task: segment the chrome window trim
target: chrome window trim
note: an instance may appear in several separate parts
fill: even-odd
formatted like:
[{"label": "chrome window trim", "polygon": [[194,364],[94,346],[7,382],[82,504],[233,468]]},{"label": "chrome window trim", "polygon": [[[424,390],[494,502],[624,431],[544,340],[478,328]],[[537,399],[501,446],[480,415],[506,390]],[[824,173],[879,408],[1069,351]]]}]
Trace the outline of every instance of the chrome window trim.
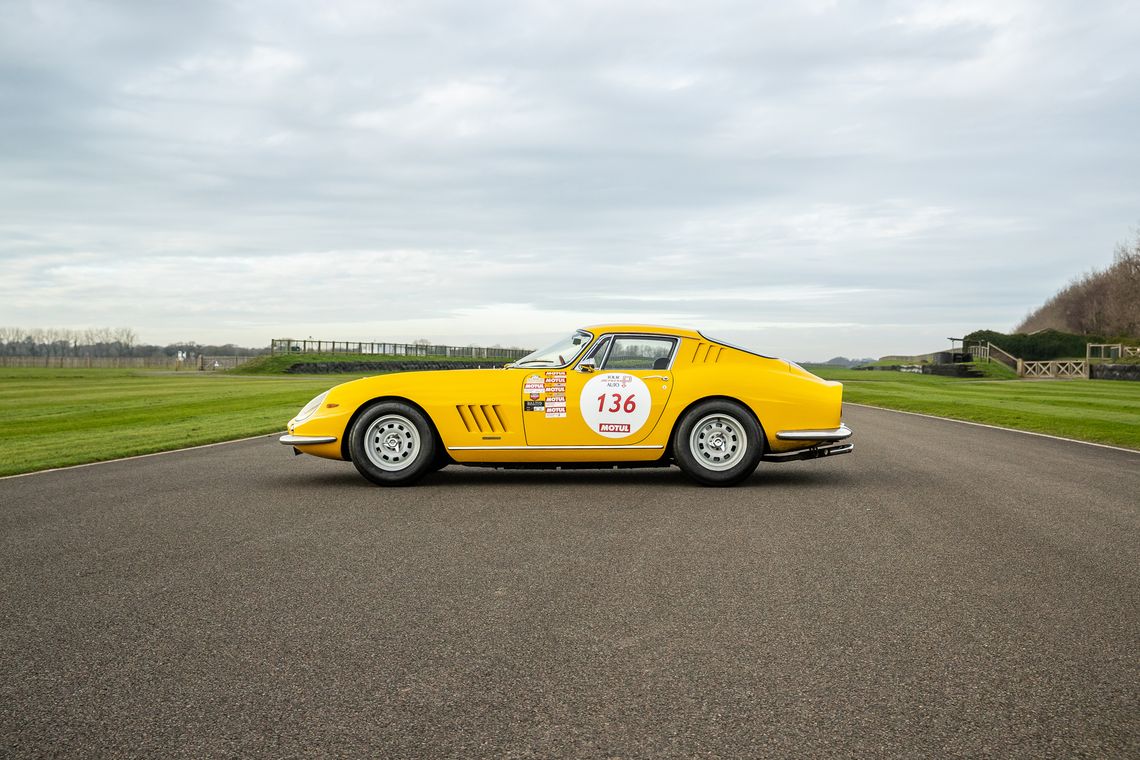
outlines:
[{"label": "chrome window trim", "polygon": [[[599,341],[607,337],[613,338],[606,348],[604,360],[598,366],[597,372],[654,372],[671,371],[679,352],[679,348],[682,338],[678,336],[658,333],[638,333],[634,332],[624,333],[604,333],[599,337]],[[668,366],[664,369],[655,370],[651,368],[634,370],[606,369],[605,365],[616,341],[621,338],[642,338],[671,341],[673,345],[670,353]]]},{"label": "chrome window trim", "polygon": [[582,344],[583,348],[578,351],[570,361],[563,365],[541,366],[520,366],[512,363],[509,368],[531,371],[545,371],[561,369],[568,369],[576,365],[585,350],[594,345],[596,336],[588,330],[581,328],[576,328],[573,334],[584,334],[590,337]]}]

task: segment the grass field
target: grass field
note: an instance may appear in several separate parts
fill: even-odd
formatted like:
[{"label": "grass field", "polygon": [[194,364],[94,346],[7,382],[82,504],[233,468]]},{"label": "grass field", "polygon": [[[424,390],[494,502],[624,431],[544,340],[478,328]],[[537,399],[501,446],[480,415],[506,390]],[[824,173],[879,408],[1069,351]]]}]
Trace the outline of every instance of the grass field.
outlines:
[{"label": "grass field", "polygon": [[[245,376],[236,374],[166,373],[126,370],[0,369],[0,413],[4,422],[0,438],[0,476],[166,450],[281,431],[284,424],[313,396],[350,376]],[[845,401],[999,425],[1132,448],[1140,450],[1140,383],[1103,381],[977,381],[889,372],[814,368],[819,374],[845,383]]]},{"label": "grass field", "polygon": [[844,401],[971,421],[1126,447],[1140,450],[1140,383],[1121,381],[1049,380],[1017,381],[970,380],[884,371],[859,371],[813,368],[821,377],[844,382]]},{"label": "grass field", "polygon": [[4,422],[0,437],[0,476],[228,440],[283,430],[286,422],[314,395],[347,378],[337,377],[247,377],[199,372],[161,373],[136,370],[0,369],[0,413]]}]

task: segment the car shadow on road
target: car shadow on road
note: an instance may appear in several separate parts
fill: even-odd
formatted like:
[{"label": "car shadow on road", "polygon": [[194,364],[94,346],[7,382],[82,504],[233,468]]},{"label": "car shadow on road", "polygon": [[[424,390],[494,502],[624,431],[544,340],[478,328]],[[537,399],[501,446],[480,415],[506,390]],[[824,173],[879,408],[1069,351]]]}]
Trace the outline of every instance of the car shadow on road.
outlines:
[{"label": "car shadow on road", "polygon": [[[450,466],[421,480],[419,486],[453,487],[491,485],[498,487],[532,488],[537,485],[565,486],[582,485],[594,486],[680,488],[702,490],[706,488],[685,476],[678,468],[568,469],[564,470],[475,468],[459,466]],[[829,487],[846,482],[848,473],[836,471],[825,472],[805,469],[772,469],[761,466],[753,476],[734,488],[762,488],[776,486],[818,486]]]},{"label": "car shadow on road", "polygon": [[[532,489],[538,486],[567,487],[576,485],[592,487],[596,486],[703,490],[707,488],[689,479],[677,468],[559,469],[502,469],[453,465],[421,478],[412,488],[455,488],[483,487]],[[732,488],[743,489],[760,489],[777,487],[830,488],[850,483],[850,472],[845,470],[815,468],[767,467],[762,464],[753,476]],[[299,489],[367,489],[378,488],[349,467],[317,472],[293,473],[273,479],[274,484]]]}]

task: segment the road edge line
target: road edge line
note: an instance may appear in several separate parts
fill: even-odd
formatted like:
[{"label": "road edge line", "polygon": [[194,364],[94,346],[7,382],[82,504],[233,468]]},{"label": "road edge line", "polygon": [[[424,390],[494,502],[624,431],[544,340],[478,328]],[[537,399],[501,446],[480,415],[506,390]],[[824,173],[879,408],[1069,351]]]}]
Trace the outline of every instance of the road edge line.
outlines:
[{"label": "road edge line", "polygon": [[168,450],[98,461],[15,474],[11,475],[0,476],[0,480],[4,480],[89,467],[146,458],[197,450],[271,437],[281,433],[268,433],[244,438],[198,445],[184,448]]},{"label": "road edge line", "polygon": [[1140,454],[1140,450],[1080,440],[1014,428],[1005,427],[965,420],[934,415],[865,404],[843,401],[844,406],[851,406],[886,411],[931,419],[939,420],[991,429],[1017,433],[1072,443],[1102,448],[1134,454]]}]

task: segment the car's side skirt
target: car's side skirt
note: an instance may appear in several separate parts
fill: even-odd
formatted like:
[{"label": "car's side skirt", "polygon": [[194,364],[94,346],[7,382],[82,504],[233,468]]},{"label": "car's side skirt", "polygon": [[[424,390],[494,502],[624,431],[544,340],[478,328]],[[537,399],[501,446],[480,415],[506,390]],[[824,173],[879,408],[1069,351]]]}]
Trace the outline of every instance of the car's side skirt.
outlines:
[{"label": "car's side skirt", "polygon": [[449,446],[446,451],[457,463],[494,462],[498,463],[519,462],[523,463],[556,462],[612,462],[651,461],[661,458],[666,450],[662,444],[614,445],[608,446],[594,445],[501,446]]}]

